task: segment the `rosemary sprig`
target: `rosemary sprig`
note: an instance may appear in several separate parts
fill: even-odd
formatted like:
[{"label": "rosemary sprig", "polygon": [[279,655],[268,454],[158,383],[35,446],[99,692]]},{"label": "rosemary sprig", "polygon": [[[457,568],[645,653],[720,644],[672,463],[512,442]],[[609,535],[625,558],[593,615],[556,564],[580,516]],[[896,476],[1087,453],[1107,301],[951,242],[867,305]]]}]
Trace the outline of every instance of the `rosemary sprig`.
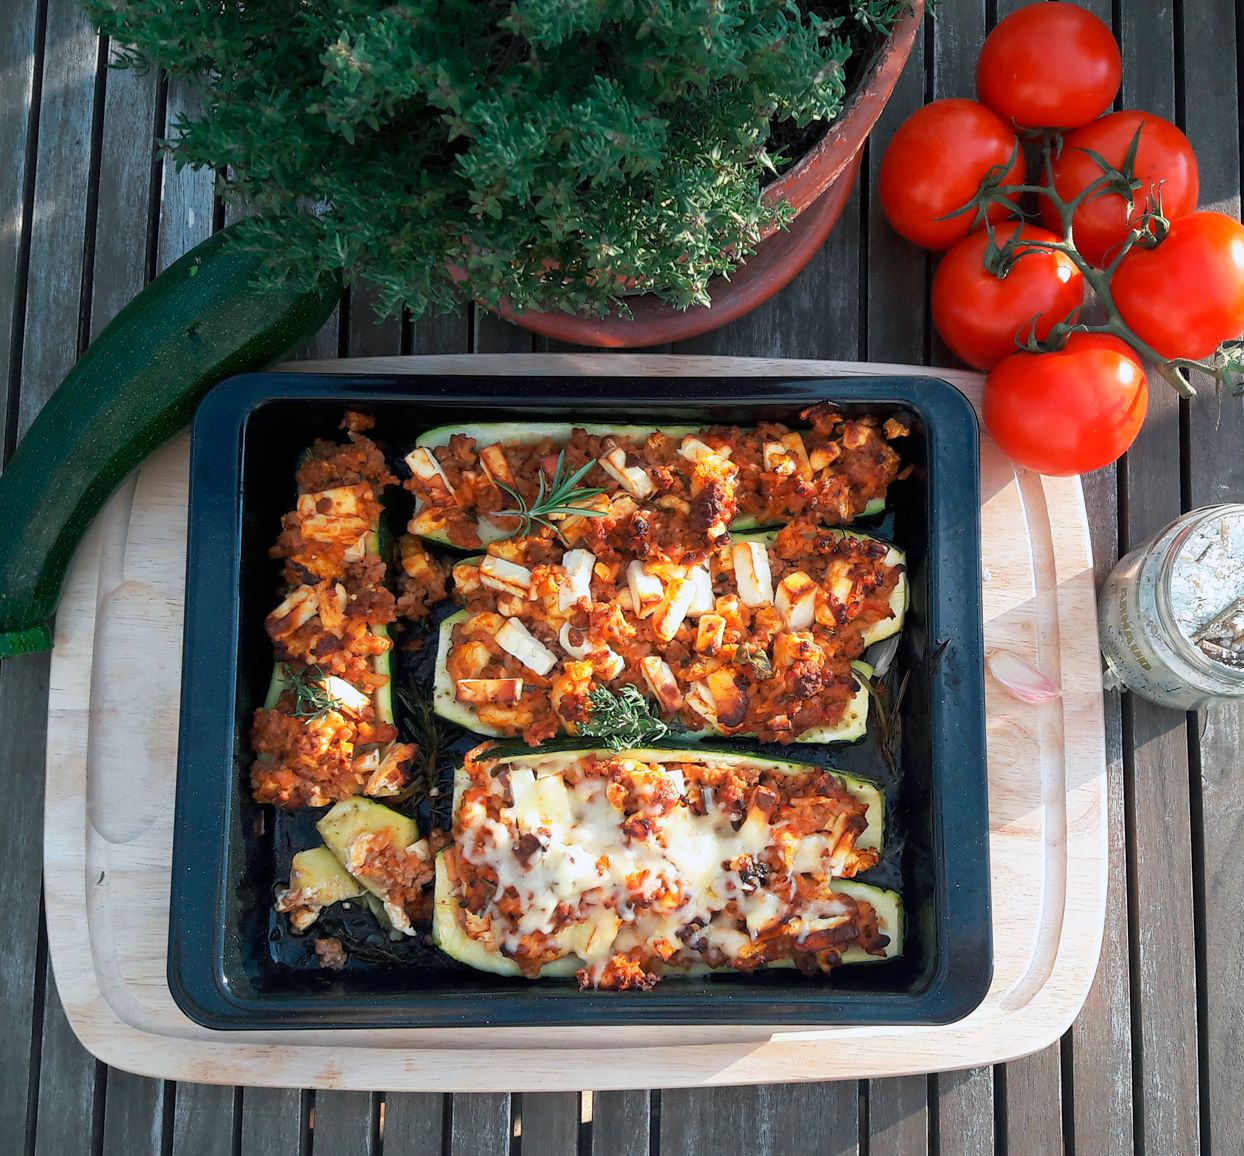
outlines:
[{"label": "rosemary sprig", "polygon": [[434,826],[448,827],[452,817],[452,790],[445,790],[438,782],[437,769],[441,753],[452,737],[448,728],[436,713],[430,698],[408,687],[397,687],[397,693],[408,719],[411,740],[417,743],[419,750],[418,758],[407,785],[392,801],[397,802],[410,801],[415,804],[427,799]]},{"label": "rosemary sprig", "polygon": [[293,717],[301,719],[308,723],[319,720],[331,712],[341,711],[345,704],[326,689],[324,671],[316,664],[297,669],[287,664],[282,664],[282,679],[294,693],[294,704],[291,713]]},{"label": "rosemary sprig", "polygon": [[559,453],[552,479],[547,481],[543,470],[538,471],[538,489],[534,500],[530,505],[520,492],[501,482],[496,483],[515,503],[514,508],[498,511],[495,516],[515,518],[519,524],[513,536],[524,536],[530,532],[533,524],[543,525],[558,535],[557,526],[550,520],[554,515],[597,517],[603,516],[605,511],[585,507],[580,504],[605,493],[603,488],[580,485],[595,463],[591,460],[567,477],[566,472],[565,450]]},{"label": "rosemary sprig", "polygon": [[902,725],[901,709],[908,683],[909,670],[899,678],[895,667],[891,667],[889,674],[884,678],[868,677],[856,671],[856,677],[860,679],[872,700],[878,749],[892,775],[897,773],[901,745]]},{"label": "rosemary sprig", "polygon": [[621,750],[662,739],[670,733],[669,726],[651,713],[651,707],[634,685],[626,685],[616,694],[604,687],[600,687],[590,693],[589,699],[592,709],[589,720],[580,726],[580,733],[586,736],[604,739],[606,746],[613,750]]}]

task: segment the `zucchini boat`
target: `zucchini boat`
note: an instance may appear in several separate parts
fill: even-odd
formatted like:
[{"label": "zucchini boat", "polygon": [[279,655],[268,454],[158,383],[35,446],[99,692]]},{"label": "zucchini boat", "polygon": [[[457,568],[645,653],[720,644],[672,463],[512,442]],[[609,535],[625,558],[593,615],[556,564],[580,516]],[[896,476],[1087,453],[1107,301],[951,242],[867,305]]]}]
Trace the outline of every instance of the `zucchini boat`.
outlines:
[{"label": "zucchini boat", "polygon": [[292,860],[289,887],[278,896],[275,910],[289,914],[292,929],[305,932],[324,908],[343,900],[372,896],[388,925],[396,932],[407,936],[416,934],[413,924],[424,908],[423,890],[432,877],[432,853],[413,819],[369,798],[353,797],[338,802],[315,824],[325,844],[297,853]]},{"label": "zucchini boat", "polygon": [[688,730],[790,742],[853,741],[865,732],[868,690],[852,674],[851,661],[872,644],[901,630],[908,605],[904,555],[891,544],[852,531],[793,524],[781,530],[744,533],[696,566],[561,549],[546,538],[492,544],[488,554],[464,560],[454,570],[457,596],[466,609],[441,624],[434,689],[437,713],[484,735],[523,736],[533,745],[557,733],[577,734],[599,706],[598,691],[633,686],[667,719],[676,719]]},{"label": "zucchini boat", "polygon": [[[898,456],[886,441],[908,431],[892,419],[883,426],[878,419],[846,420],[821,406],[811,430],[789,431],[781,426],[756,428],[684,425],[654,426],[556,422],[471,423],[438,427],[420,435],[407,459],[418,504],[409,531],[434,542],[469,549],[512,536],[515,522],[490,516],[515,504],[511,491],[524,492],[524,501],[534,498],[539,471],[551,478],[553,463],[532,456],[532,447],[571,448],[585,464],[594,457],[599,468],[590,470],[586,483],[613,490],[634,509],[636,501],[662,517],[693,516],[699,536],[718,541],[724,533],[783,523],[801,516],[835,525],[884,511],[886,487],[901,472]],[[470,439],[474,447],[466,458],[441,454],[455,436]],[[655,445],[650,440],[654,434],[664,435]]]},{"label": "zucchini boat", "polygon": [[416,748],[396,741],[391,686],[391,642],[386,624],[394,618],[394,600],[386,585],[379,524],[381,490],[393,480],[377,447],[360,432],[371,424],[363,415],[347,414],[348,444],[317,442],[299,464],[297,504],[284,518],[274,554],[285,561],[286,596],[264,622],[278,655],[264,707],[256,712],[251,738],[256,755],[251,777],[255,800],[284,807],[321,806],[356,794],[393,795],[404,785]]},{"label": "zucchini boat", "polygon": [[[449,671],[448,662],[453,643],[454,627],[466,622],[471,614],[464,610],[450,615],[441,623],[434,675],[433,702],[436,715],[475,733],[494,738],[512,737],[517,733],[514,726],[494,725],[481,718],[480,705],[488,712],[488,705],[461,701],[456,688],[456,681]],[[872,667],[866,662],[855,660],[849,665],[856,676],[856,685],[838,721],[831,725],[811,727],[789,741],[803,744],[822,743],[853,743],[862,739],[866,733],[870,699],[869,691],[861,679],[872,677]],[[733,731],[731,737],[752,738],[759,737],[753,732]],[[708,733],[722,733],[709,726]],[[504,707],[510,705],[500,701],[496,705]],[[521,696],[522,689],[520,685],[516,689]],[[696,720],[702,724],[708,720]]]},{"label": "zucchini boat", "polygon": [[453,842],[437,859],[432,936],[440,949],[468,966],[498,974],[534,978],[577,975],[581,985],[611,989],[648,988],[662,975],[786,966],[825,971],[839,964],[893,958],[902,952],[903,912],[897,893],[834,875],[865,870],[878,860],[884,799],[876,785],[812,765],[699,749],[579,750],[503,755],[486,745],[471,753],[455,775]]}]

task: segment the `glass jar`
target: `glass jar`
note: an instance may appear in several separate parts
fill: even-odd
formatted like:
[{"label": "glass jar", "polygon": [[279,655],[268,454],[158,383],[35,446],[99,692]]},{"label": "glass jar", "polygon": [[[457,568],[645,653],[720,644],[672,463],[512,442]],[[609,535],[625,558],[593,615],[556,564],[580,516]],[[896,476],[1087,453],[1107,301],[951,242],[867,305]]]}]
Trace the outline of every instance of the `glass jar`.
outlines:
[{"label": "glass jar", "polygon": [[1213,659],[1192,638],[1190,620],[1201,628],[1244,596],[1244,504],[1224,504],[1197,509],[1176,520],[1150,540],[1121,559],[1105,583],[1099,601],[1100,642],[1106,665],[1104,683],[1107,689],[1128,689],[1149,700],[1178,710],[1194,710],[1220,701],[1244,698],[1244,666]]}]

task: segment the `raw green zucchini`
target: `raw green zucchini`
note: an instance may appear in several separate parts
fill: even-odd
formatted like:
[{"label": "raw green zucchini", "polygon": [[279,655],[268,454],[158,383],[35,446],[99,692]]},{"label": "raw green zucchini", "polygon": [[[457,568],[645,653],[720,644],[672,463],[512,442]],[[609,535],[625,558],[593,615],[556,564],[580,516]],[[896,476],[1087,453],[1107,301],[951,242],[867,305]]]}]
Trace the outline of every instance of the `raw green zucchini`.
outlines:
[{"label": "raw green zucchini", "polygon": [[[493,737],[504,737],[504,732],[480,722],[474,707],[457,701],[455,685],[448,671],[448,659],[454,627],[468,617],[468,611],[461,610],[445,618],[440,627],[433,688],[433,706],[439,716],[476,733]],[[841,722],[832,727],[817,727],[806,731],[791,742],[800,743],[851,743],[863,738],[866,732],[870,697],[866,686],[861,682],[849,704]],[[860,660],[850,664],[857,673],[871,678],[873,668]],[[736,737],[750,737],[743,733]]]},{"label": "raw green zucchini", "polygon": [[205,393],[225,376],[265,368],[293,344],[318,330],[339,300],[339,284],[325,279],[313,292],[255,287],[263,258],[233,242],[233,227],[215,235],[172,264],[118,314],[86,351],[42,409],[0,478],[0,658],[52,648],[52,620],[68,564],[83,534],[107,498],[144,457],[184,426]]},{"label": "raw green zucchini", "polygon": [[[883,560],[886,566],[902,566],[903,570],[888,602],[894,614],[891,618],[879,621],[862,632],[863,643],[868,646],[900,632],[903,628],[908,601],[908,580],[906,572],[906,554],[890,543],[886,543],[888,550]],[[736,541],[757,541],[769,546],[773,545],[779,531],[773,529],[734,535]],[[872,536],[844,529],[831,528],[827,531],[842,537],[883,541]]]},{"label": "raw green zucchini", "polygon": [[[658,429],[670,437],[681,438],[704,429],[705,425],[686,425],[652,426],[532,421],[524,422],[470,423],[436,427],[418,436],[414,446],[432,449],[445,446],[455,434],[470,437],[479,446],[501,443],[515,445],[529,445],[549,438],[555,443],[567,443],[575,430],[581,428],[590,435],[622,437],[643,440]],[[499,528],[485,519],[480,519],[477,527],[482,545],[511,536],[509,532]],[[758,523],[754,515],[736,518],[731,527],[732,532],[754,529]],[[881,513],[885,507],[885,500],[873,499],[859,516],[866,517]],[[428,540],[444,545],[450,545],[446,531],[435,531],[422,536]]]}]

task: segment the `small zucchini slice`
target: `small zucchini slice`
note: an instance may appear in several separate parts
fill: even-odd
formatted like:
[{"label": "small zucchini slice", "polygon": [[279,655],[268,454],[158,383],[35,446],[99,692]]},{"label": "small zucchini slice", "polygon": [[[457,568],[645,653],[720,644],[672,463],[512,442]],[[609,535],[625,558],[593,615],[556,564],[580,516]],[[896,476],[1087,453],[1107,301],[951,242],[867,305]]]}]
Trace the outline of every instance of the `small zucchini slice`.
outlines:
[{"label": "small zucchini slice", "polygon": [[291,863],[289,889],[301,891],[306,899],[313,899],[317,906],[323,908],[340,901],[357,897],[363,893],[363,885],[345,870],[338,858],[327,846],[323,845],[296,853]]},{"label": "small zucchini slice", "polygon": [[[344,868],[348,870],[350,843],[361,834],[378,834],[386,831],[391,833],[393,847],[405,848],[419,840],[419,830],[414,820],[374,800],[358,796],[339,801],[317,822],[316,827],[328,848]],[[383,899],[383,891],[371,881],[362,879],[362,885]]]},{"label": "small zucchini slice", "polygon": [[[645,440],[651,433],[659,431],[676,440],[698,432],[703,425],[685,425],[653,426],[534,421],[526,422],[469,423],[436,427],[417,436],[415,446],[433,449],[448,445],[452,436],[459,435],[473,439],[479,447],[500,443],[504,445],[530,445],[548,439],[557,444],[567,444],[576,429],[582,428],[590,435]],[[502,529],[485,519],[480,519],[476,527],[482,544],[511,536],[510,531]],[[741,516],[731,524],[732,531],[753,530],[760,524],[755,516]],[[420,535],[427,540],[450,547],[447,530],[437,528]],[[873,499],[859,516],[872,517],[885,510],[885,500]]]}]

